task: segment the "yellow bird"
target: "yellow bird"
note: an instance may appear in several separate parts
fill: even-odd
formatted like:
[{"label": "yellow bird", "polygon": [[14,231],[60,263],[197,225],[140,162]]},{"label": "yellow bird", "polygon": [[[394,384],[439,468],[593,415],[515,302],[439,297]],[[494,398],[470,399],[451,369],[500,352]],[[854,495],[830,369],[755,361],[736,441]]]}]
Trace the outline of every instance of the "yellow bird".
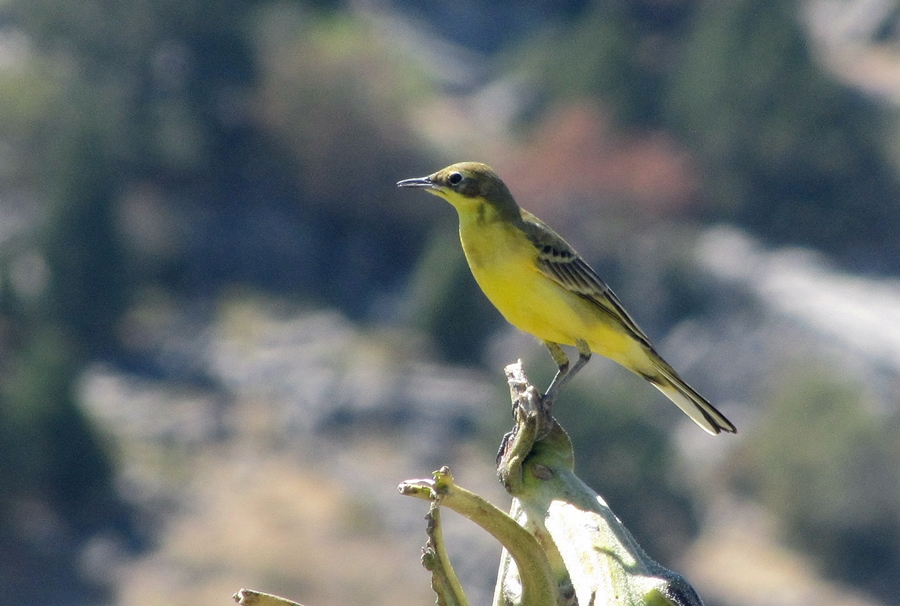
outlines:
[{"label": "yellow bird", "polygon": [[[647,337],[625,310],[614,293],[572,247],[538,218],[518,206],[506,185],[490,167],[477,162],[464,162],[452,165],[426,177],[403,180],[397,186],[421,188],[448,201],[458,212],[461,243],[473,276],[487,297],[510,323],[543,341],[559,369],[544,398],[552,403],[562,386],[586,364],[594,352],[603,355],[646,379],[710,434],[736,431],[736,427],[704,398],[680,378],[673,368],[657,353]],[[559,345],[576,346],[580,354],[578,362],[570,369],[568,357]]]}]

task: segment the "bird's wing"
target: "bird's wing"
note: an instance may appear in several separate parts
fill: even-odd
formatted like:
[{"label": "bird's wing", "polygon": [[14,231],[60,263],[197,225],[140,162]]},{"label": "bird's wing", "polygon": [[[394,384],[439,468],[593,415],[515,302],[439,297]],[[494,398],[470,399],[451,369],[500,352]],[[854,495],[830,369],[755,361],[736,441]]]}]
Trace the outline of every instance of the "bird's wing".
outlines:
[{"label": "bird's wing", "polygon": [[595,304],[599,310],[631,332],[649,348],[653,349],[649,339],[626,311],[615,294],[569,244],[545,224],[529,213],[523,211],[523,230],[538,251],[537,266],[542,273],[566,289]]}]

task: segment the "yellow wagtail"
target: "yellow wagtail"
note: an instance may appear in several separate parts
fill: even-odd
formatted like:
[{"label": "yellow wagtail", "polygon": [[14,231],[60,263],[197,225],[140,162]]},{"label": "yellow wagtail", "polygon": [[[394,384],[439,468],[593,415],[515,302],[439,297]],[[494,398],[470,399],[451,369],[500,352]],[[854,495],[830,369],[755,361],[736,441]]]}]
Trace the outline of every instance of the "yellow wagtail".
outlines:
[{"label": "yellow wagtail", "polygon": [[[552,403],[562,386],[588,362],[593,352],[609,358],[649,381],[708,433],[736,432],[735,426],[705,399],[679,377],[673,368],[657,353],[647,337],[625,310],[616,296],[570,245],[534,215],[519,207],[507,187],[492,169],[482,163],[464,162],[449,166],[429,176],[400,181],[397,186],[421,188],[448,201],[458,212],[462,247],[473,275],[486,296],[511,324],[543,341],[559,368],[544,398]],[[572,368],[560,344],[578,347],[579,360]]]}]

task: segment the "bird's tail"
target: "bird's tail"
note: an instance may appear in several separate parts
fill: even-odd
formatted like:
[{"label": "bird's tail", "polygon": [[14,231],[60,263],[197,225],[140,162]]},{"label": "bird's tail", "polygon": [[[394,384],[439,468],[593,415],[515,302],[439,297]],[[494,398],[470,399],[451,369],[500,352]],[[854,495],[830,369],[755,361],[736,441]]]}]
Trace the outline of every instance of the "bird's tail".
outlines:
[{"label": "bird's tail", "polygon": [[658,356],[655,364],[658,375],[648,378],[656,387],[702,428],[709,433],[714,435],[723,432],[736,433],[737,429],[731,422],[702,396],[680,378],[676,372],[664,361]]}]

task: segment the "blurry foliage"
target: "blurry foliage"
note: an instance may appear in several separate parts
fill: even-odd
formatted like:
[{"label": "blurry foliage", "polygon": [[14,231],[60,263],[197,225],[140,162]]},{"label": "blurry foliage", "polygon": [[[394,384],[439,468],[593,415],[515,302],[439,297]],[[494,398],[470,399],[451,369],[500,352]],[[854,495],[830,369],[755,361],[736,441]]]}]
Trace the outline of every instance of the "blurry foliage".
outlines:
[{"label": "blurry foliage", "polygon": [[554,24],[515,46],[502,61],[523,74],[538,87],[540,103],[550,106],[559,101],[588,98],[599,99],[614,112],[617,125],[643,128],[661,126],[664,118],[661,111],[680,35],[696,1],[656,2],[645,0],[613,0],[592,3],[590,7],[570,21]]},{"label": "blurry foliage", "polygon": [[111,470],[106,451],[92,438],[86,421],[74,405],[71,384],[79,371],[78,360],[69,353],[73,349],[61,330],[44,324],[23,344],[6,370],[0,394],[4,405],[2,409],[5,444],[1,469],[7,496],[12,495],[46,501],[48,507],[60,507],[60,513],[76,534],[103,528],[112,517],[110,512],[117,507],[110,494]]},{"label": "blurry foliage", "polygon": [[411,276],[405,307],[405,322],[431,336],[438,351],[444,358],[453,362],[475,364],[481,360],[481,354],[487,341],[505,322],[502,317],[489,302],[472,277],[460,246],[454,218],[454,226],[444,224],[435,229]]},{"label": "blurry foliage", "polygon": [[557,0],[550,2],[543,0],[520,0],[516,2],[487,2],[483,0],[456,0],[452,2],[430,2],[424,3],[419,0],[396,0],[393,4],[405,17],[427,22],[444,37],[456,44],[485,53],[492,53],[531,35],[537,30],[562,17],[570,18],[580,13],[592,0]]},{"label": "blurry foliage", "polygon": [[70,99],[71,112],[95,119],[91,126],[126,177],[133,170],[187,169],[200,167],[200,160],[213,160],[234,129],[228,127],[242,88],[251,84],[254,76],[252,62],[241,29],[245,15],[255,1],[233,0],[217,3],[215,11],[202,2],[153,1],[90,1],[77,6],[50,0],[9,3],[8,12],[44,54],[65,64],[87,93]]},{"label": "blurry foliage", "polygon": [[753,429],[753,439],[745,441],[733,457],[733,482],[741,492],[761,502],[785,521],[791,538],[818,557],[830,574],[873,591],[889,602],[893,601],[895,586],[889,579],[900,579],[900,520],[897,515],[900,503],[900,451],[895,427],[884,424],[865,399],[862,386],[810,366],[808,362],[793,364],[779,382],[759,425]]},{"label": "blurry foliage", "polygon": [[[0,562],[4,563],[3,589],[26,604],[108,602],[103,579],[89,579],[78,567],[79,550],[95,535],[113,536],[116,543],[133,544],[138,537],[112,486],[112,463],[73,399],[73,383],[90,358],[122,359],[120,331],[123,314],[150,285],[160,283],[177,292],[193,294],[246,277],[272,257],[269,225],[289,221],[260,221],[267,211],[291,218],[298,188],[282,175],[295,171],[296,158],[276,145],[251,108],[258,75],[249,19],[256,2],[149,2],[141,0],[71,4],[54,1],[11,1],[2,6],[9,28],[3,35],[17,55],[0,70],[0,139],[4,161],[0,184],[11,209],[28,218],[27,230],[12,235],[0,249],[0,451],[5,452],[0,471],[6,489],[0,503]],[[212,261],[148,254],[133,237],[161,212],[195,221],[177,253],[223,253]],[[247,223],[263,226],[255,233],[256,251],[240,247],[251,239],[229,239],[229,227],[244,234]],[[204,251],[204,236],[215,232],[223,238]],[[280,279],[278,272],[258,271],[272,285]],[[338,247],[319,246],[322,255],[331,258]],[[235,258],[252,258],[250,269]],[[286,254],[283,262],[301,265]],[[228,224],[234,215],[245,220]]]},{"label": "blurry foliage", "polygon": [[353,219],[375,231],[385,228],[384,220],[402,221],[407,229],[416,226],[421,213],[399,212],[389,200],[396,197],[397,172],[413,154],[409,143],[416,138],[408,125],[405,111],[410,99],[420,100],[431,93],[423,74],[388,45],[382,34],[370,23],[345,15],[316,16],[296,5],[278,4],[260,12],[256,22],[261,76],[258,98],[263,125],[286,144],[296,161],[305,205],[326,209],[348,220]]},{"label": "blurry foliage", "polygon": [[115,533],[120,546],[133,545],[136,539],[127,506],[118,501],[112,486],[112,466],[104,449],[73,399],[72,384],[81,367],[78,358],[70,353],[76,349],[59,326],[43,324],[20,336],[27,339],[0,357],[0,449],[0,481],[4,487],[0,502],[0,564],[4,572],[0,585],[5,593],[19,595],[17,601],[26,604],[105,602],[110,599],[109,589],[101,579],[86,578],[79,566],[80,551],[89,537]]},{"label": "blurry foliage", "polygon": [[897,271],[900,267],[897,233],[900,229],[897,177],[887,159],[884,137],[888,116],[857,93],[840,85],[814,63],[798,19],[799,3],[779,0],[741,0],[732,3],[706,2],[699,6],[683,44],[678,69],[673,71],[667,123],[691,145],[705,167],[707,191],[716,218],[733,220],[774,243],[812,246],[836,255],[856,268]]},{"label": "blurry foliage", "polygon": [[124,264],[122,243],[116,232],[114,221],[112,184],[116,181],[108,160],[103,157],[103,152],[93,140],[84,140],[65,186],[67,199],[46,220],[43,247],[51,275],[49,311],[72,333],[78,347],[86,348],[86,354],[103,355],[117,348],[116,326],[127,305],[128,289],[134,286]]},{"label": "blurry foliage", "polygon": [[374,24],[346,14],[319,15],[294,4],[276,3],[257,12],[254,19],[261,76],[256,101],[260,124],[292,158],[299,217],[299,240],[306,254],[300,262],[315,275],[300,286],[356,318],[365,316],[372,300],[398,289],[412,267],[425,239],[422,224],[437,213],[437,204],[398,195],[395,182],[425,169],[403,169],[412,166],[434,166],[417,158],[412,146],[417,139],[404,116],[410,99],[423,100],[432,90],[424,75],[387,43]]},{"label": "blurry foliage", "polygon": [[0,452],[0,480],[5,488],[0,503],[0,563],[4,593],[18,595],[25,604],[101,602],[110,599],[104,580],[86,577],[78,566],[80,550],[93,535],[108,534],[121,544],[132,544],[137,538],[126,507],[113,492],[112,464],[74,400],[73,384],[89,353],[98,354],[111,345],[116,314],[122,309],[123,275],[117,271],[118,251],[107,240],[111,235],[105,222],[110,174],[87,141],[95,114],[77,109],[78,101],[90,101],[64,61],[33,55],[24,39],[19,41],[19,63],[0,74],[0,109],[8,119],[0,122],[0,141],[5,147],[2,186],[14,215],[31,218],[0,247]]}]

